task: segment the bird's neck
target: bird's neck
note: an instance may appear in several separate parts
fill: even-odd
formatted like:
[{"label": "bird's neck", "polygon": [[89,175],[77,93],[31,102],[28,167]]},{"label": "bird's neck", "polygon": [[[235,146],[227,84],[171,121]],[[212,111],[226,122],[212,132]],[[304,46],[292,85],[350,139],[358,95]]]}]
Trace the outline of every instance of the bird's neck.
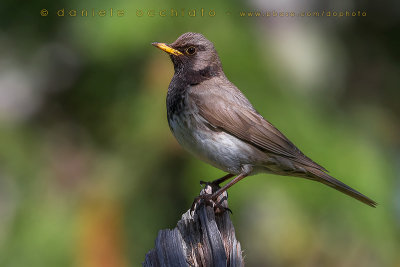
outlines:
[{"label": "bird's neck", "polygon": [[176,68],[175,70],[174,79],[179,83],[183,85],[190,86],[196,85],[199,84],[204,81],[208,80],[212,78],[220,75],[224,75],[221,66],[218,64],[213,64],[198,70],[196,70],[192,68]]}]

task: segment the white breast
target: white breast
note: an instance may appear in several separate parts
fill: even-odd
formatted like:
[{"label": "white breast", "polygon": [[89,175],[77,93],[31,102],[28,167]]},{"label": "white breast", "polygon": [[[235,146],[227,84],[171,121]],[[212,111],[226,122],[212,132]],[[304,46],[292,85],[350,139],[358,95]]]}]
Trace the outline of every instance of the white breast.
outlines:
[{"label": "white breast", "polygon": [[255,162],[254,148],[248,144],[225,132],[221,131],[213,131],[199,122],[200,121],[195,121],[193,114],[186,114],[184,120],[182,117],[174,116],[170,122],[170,126],[174,135],[179,143],[187,150],[204,161],[220,169],[233,174],[238,174],[242,172],[242,167]]}]

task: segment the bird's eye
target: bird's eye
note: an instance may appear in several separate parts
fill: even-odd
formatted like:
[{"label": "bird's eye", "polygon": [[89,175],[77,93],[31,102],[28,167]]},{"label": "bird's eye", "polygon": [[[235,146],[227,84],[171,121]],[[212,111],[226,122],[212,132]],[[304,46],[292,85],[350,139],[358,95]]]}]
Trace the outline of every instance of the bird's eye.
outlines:
[{"label": "bird's eye", "polygon": [[190,47],[186,49],[186,53],[189,55],[193,55],[196,51],[196,48],[194,46],[190,46]]}]

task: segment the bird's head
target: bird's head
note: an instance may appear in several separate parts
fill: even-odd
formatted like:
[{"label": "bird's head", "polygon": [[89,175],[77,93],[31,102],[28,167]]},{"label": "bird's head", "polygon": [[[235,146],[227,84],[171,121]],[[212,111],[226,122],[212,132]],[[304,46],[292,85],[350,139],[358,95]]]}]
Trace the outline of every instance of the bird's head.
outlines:
[{"label": "bird's head", "polygon": [[206,74],[217,75],[221,69],[222,72],[221,62],[212,42],[206,39],[202,34],[198,33],[189,32],[183,34],[174,42],[170,44],[162,43],[152,43],[153,45],[169,54],[174,65],[175,72],[205,73]]}]

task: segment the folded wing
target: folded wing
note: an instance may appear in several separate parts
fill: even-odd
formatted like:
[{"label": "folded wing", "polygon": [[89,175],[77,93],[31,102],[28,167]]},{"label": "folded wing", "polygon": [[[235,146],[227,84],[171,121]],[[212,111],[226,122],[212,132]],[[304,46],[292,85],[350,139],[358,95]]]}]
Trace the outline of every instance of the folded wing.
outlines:
[{"label": "folded wing", "polygon": [[287,157],[294,161],[307,166],[323,171],[327,170],[313,161],[306,156],[289,140],[276,128],[262,117],[252,106],[247,103],[243,104],[243,98],[236,101],[233,97],[221,99],[223,97],[216,93],[210,97],[209,93],[206,98],[200,93],[192,92],[190,98],[194,103],[200,114],[207,122],[207,123],[213,127],[226,132],[236,137],[241,140],[250,144],[265,152]]}]

